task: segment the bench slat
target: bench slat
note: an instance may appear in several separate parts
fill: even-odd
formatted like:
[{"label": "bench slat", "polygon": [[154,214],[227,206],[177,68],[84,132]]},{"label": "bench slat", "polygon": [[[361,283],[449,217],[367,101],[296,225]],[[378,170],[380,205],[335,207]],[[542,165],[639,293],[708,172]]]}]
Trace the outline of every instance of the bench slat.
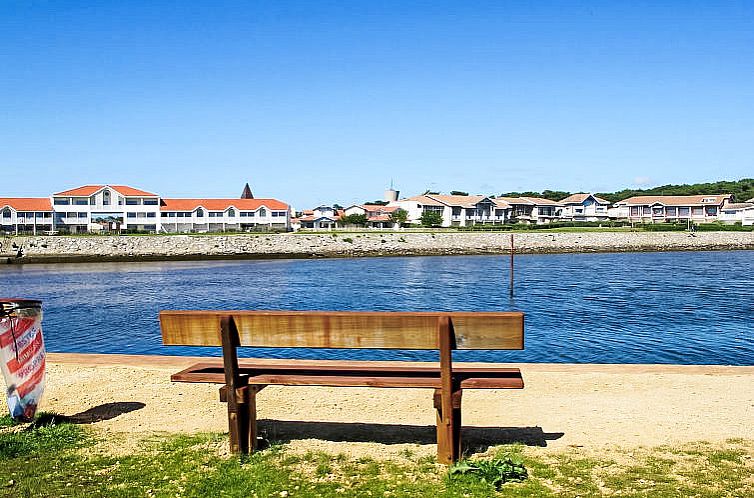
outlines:
[{"label": "bench slat", "polygon": [[163,344],[169,345],[221,346],[220,321],[221,316],[233,316],[239,334],[240,346],[293,348],[438,349],[437,320],[439,316],[449,316],[452,322],[456,349],[523,349],[524,337],[524,323],[523,312],[327,312],[305,311],[161,311],[160,316]]},{"label": "bench slat", "polygon": [[[323,367],[304,367],[257,365],[251,363],[239,364],[240,375],[248,375],[248,383],[254,385],[291,385],[368,387],[441,388],[440,369],[431,365],[423,366],[401,367],[382,366],[375,368],[367,361],[361,366],[354,366],[352,361],[348,365]],[[475,367],[455,367],[452,374],[460,383],[460,388],[493,389],[520,389],[524,387],[520,370],[515,368]],[[171,376],[171,380],[177,382],[195,382],[225,384],[225,379],[222,364],[216,363],[199,363]]]}]

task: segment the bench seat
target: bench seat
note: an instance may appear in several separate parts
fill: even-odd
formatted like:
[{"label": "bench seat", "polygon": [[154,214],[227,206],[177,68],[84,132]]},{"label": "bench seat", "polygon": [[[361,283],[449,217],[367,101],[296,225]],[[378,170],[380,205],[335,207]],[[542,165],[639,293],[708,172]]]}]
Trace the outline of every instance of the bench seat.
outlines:
[{"label": "bench seat", "polygon": [[[324,361],[317,365],[305,365],[281,362],[276,364],[239,360],[239,373],[248,385],[322,386],[351,387],[441,388],[441,376],[439,365],[433,364],[404,366],[389,362],[357,361],[340,362],[332,361]],[[520,370],[515,368],[491,367],[466,367],[456,364],[453,369],[454,380],[461,389],[523,389],[524,385]],[[226,380],[222,359],[214,361],[201,362],[172,375],[170,380],[176,382],[210,383],[225,384]]]}]

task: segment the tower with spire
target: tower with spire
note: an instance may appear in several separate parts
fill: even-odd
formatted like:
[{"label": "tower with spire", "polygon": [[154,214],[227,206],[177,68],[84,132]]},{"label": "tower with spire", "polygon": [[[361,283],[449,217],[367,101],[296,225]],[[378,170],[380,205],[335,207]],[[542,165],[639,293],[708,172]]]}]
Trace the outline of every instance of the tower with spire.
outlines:
[{"label": "tower with spire", "polygon": [[253,199],[254,197],[251,190],[248,181],[245,185],[245,186],[241,195],[241,199]]}]

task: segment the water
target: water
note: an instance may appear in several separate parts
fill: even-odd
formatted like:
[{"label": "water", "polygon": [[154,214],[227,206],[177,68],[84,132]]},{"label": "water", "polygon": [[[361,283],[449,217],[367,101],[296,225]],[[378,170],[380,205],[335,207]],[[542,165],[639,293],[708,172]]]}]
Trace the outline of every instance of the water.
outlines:
[{"label": "water", "polygon": [[[221,355],[219,348],[162,347],[157,316],[160,309],[422,310],[520,310],[526,313],[526,349],[522,351],[459,351],[453,356],[460,361],[716,364],[754,365],[754,251],[543,255],[517,256],[516,298],[508,297],[508,260],[502,256],[366,258],[361,259],[119,263],[11,266],[0,266],[0,296],[38,298],[44,302],[44,329],[48,351],[70,352],[197,355]],[[316,358],[436,359],[435,353],[424,351],[272,350],[243,350],[243,356]]]}]

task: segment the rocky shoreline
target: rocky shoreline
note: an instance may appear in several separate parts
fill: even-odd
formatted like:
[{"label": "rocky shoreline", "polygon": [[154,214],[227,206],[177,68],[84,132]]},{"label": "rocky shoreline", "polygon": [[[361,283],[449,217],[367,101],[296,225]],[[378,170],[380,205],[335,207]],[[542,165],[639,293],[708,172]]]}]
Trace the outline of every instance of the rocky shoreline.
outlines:
[{"label": "rocky shoreline", "polygon": [[[428,255],[457,255],[498,254],[509,251],[511,233],[406,232],[402,233],[363,232],[359,233],[336,233],[216,235],[104,236],[65,236],[7,237],[0,239],[0,262],[25,263],[184,260],[213,259],[257,259]],[[541,232],[513,234],[516,252],[529,254],[548,253],[716,250],[754,250],[754,232],[703,232],[692,234],[685,232],[607,232]]]}]

